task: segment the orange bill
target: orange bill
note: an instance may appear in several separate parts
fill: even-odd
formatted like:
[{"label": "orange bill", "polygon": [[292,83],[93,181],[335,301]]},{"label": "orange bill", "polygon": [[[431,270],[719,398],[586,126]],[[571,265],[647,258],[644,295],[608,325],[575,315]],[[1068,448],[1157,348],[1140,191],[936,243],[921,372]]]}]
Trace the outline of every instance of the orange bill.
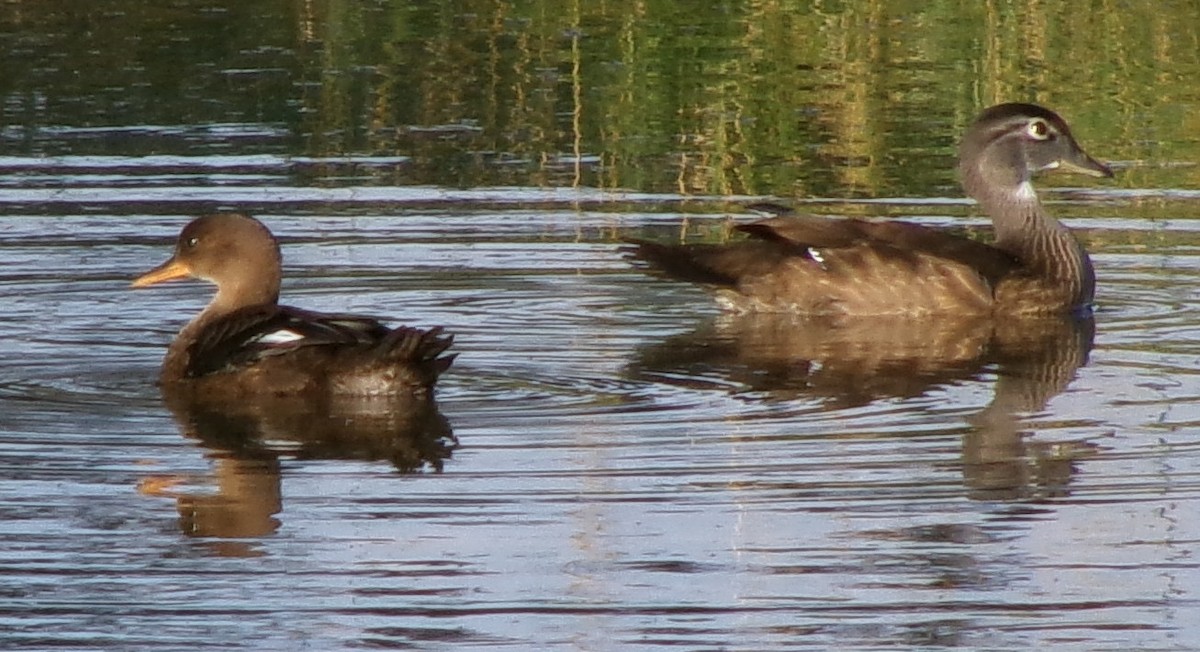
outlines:
[{"label": "orange bill", "polygon": [[189,277],[190,275],[190,270],[185,264],[178,261],[174,258],[172,258],[161,265],[140,276],[133,281],[131,286],[135,288],[144,287],[163,282]]}]

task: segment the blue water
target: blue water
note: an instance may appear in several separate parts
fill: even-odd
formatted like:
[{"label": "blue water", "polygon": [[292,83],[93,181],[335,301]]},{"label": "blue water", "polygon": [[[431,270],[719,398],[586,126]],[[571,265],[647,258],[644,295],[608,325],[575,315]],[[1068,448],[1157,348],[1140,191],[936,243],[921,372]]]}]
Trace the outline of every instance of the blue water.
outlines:
[{"label": "blue water", "polygon": [[[1080,217],[1102,281],[1094,347],[1077,349],[1069,337],[1053,347],[1075,361],[1031,385],[1013,361],[977,361],[886,370],[845,354],[814,364],[721,319],[703,291],[643,274],[622,258],[614,235],[629,230],[668,232],[684,220],[676,197],[563,190],[357,186],[299,189],[263,180],[278,160],[226,170],[229,188],[196,184],[222,161],[172,161],[167,171],[135,161],[98,159],[49,161],[32,184],[14,170],[1,177],[0,289],[7,309],[0,328],[0,636],[8,649],[726,649],[1191,649],[1198,645],[1194,502],[1200,495],[1198,424],[1197,229],[1188,222]],[[153,385],[158,364],[173,331],[207,300],[209,288],[192,282],[133,292],[127,282],[164,259],[187,216],[214,202],[251,203],[284,243],[286,302],[323,310],[368,312],[454,332],[459,359],[439,386],[439,406],[458,443],[416,471],[361,453],[306,447],[278,431],[249,456],[180,426]],[[1097,200],[1119,214],[1122,196],[1053,194],[1061,208],[1086,213]],[[938,199],[913,204],[930,224],[953,222],[959,203]],[[693,227],[728,219],[713,209],[686,215]],[[863,370],[857,377],[838,364],[848,360]]]}]

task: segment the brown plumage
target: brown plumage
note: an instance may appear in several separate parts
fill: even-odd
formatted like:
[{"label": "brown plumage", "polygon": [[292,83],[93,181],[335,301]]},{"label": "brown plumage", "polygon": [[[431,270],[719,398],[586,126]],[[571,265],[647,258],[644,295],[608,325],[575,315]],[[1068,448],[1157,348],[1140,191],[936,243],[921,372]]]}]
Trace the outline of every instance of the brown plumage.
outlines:
[{"label": "brown plumage", "polygon": [[188,224],[180,234],[172,258],[134,281],[134,288],[186,277],[208,280],[217,286],[217,293],[207,307],[183,328],[168,348],[159,380],[172,390],[231,396],[310,394],[354,396],[429,395],[438,376],[450,366],[455,356],[443,354],[453,341],[440,327],[427,330],[405,327],[389,328],[372,317],[314,312],[277,304],[281,280],[281,257],[277,241],[262,223],[244,214],[226,213],[202,216]]},{"label": "brown plumage", "polygon": [[985,110],[970,127],[960,148],[959,170],[967,194],[976,199],[995,223],[996,241],[990,245],[956,234],[906,222],[880,222],[788,214],[734,227],[751,237],[725,245],[669,245],[631,239],[633,255],[670,277],[715,286],[721,307],[738,312],[763,311],[829,315],[1042,314],[1086,311],[1094,298],[1094,275],[1089,257],[1067,229],[1044,211],[1030,182],[1038,171],[1063,168],[1095,176],[1112,177],[1111,169],[1087,155],[1074,140],[1065,121],[1052,111],[1031,104],[1002,104]]}]

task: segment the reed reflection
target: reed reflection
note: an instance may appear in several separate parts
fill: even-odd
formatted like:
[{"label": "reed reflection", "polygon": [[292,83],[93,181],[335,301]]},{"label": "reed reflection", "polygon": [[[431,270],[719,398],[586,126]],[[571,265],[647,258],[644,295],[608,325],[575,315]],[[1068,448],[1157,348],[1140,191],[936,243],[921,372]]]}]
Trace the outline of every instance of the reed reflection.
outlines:
[{"label": "reed reflection", "polygon": [[[281,525],[277,515],[283,511],[280,459],[388,461],[399,473],[439,472],[458,444],[450,425],[433,400],[404,396],[381,398],[343,398],[325,403],[295,396],[260,397],[238,404],[222,401],[207,401],[191,393],[165,391],[163,398],[185,436],[199,441],[214,461],[214,486],[206,493],[176,493],[182,532],[195,537],[239,538],[268,536]],[[169,493],[151,490],[146,493]]]},{"label": "reed reflection", "polygon": [[822,399],[829,411],[864,405],[880,399],[922,396],[937,388],[981,376],[992,368],[997,375],[992,403],[971,418],[963,443],[963,476],[970,498],[988,500],[1028,499],[1066,494],[1077,460],[1095,450],[1090,443],[1042,443],[1033,441],[1024,415],[1042,409],[1049,400],[1064,390],[1087,360],[1094,338],[1094,320],[1069,318],[991,320],[985,317],[939,317],[935,319],[826,319],[774,313],[723,314],[693,331],[642,349],[629,370],[635,377],[701,388],[736,386],[735,391],[765,394],[765,400]]}]

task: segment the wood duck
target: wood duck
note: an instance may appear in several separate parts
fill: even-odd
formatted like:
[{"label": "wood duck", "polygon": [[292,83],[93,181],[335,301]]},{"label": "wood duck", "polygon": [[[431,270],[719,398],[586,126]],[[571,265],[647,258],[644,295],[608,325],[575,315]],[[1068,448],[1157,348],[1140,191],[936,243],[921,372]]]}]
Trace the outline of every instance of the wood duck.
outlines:
[{"label": "wood duck", "polygon": [[1033,104],[1009,103],[986,108],[970,126],[959,148],[959,171],[966,193],[977,201],[994,222],[995,240],[989,244],[929,227],[897,221],[881,222],[791,214],[770,218],[734,227],[751,237],[731,243],[670,245],[632,239],[632,255],[669,277],[715,286],[720,306],[736,312],[762,311],[845,316],[968,314],[999,315],[1088,313],[1093,299],[1095,282],[1092,264],[1085,250],[1065,226],[1046,213],[1030,181],[1043,170],[1063,169],[1101,177],[1112,177],[1110,168],[1087,155],[1076,142],[1066,122],[1054,112]]},{"label": "wood duck", "polygon": [[440,327],[426,330],[408,327],[389,328],[373,318],[355,315],[319,313],[277,304],[281,282],[281,253],[276,239],[260,221],[241,213],[221,213],[196,218],[181,231],[172,258],[132,282],[138,288],[189,276],[216,284],[218,291],[207,307],[181,330],[168,348],[159,378],[165,390],[244,398],[256,395],[286,395],[320,393],[323,397],[358,396],[431,395],[437,377],[451,365],[455,355],[442,355],[453,341]]}]

